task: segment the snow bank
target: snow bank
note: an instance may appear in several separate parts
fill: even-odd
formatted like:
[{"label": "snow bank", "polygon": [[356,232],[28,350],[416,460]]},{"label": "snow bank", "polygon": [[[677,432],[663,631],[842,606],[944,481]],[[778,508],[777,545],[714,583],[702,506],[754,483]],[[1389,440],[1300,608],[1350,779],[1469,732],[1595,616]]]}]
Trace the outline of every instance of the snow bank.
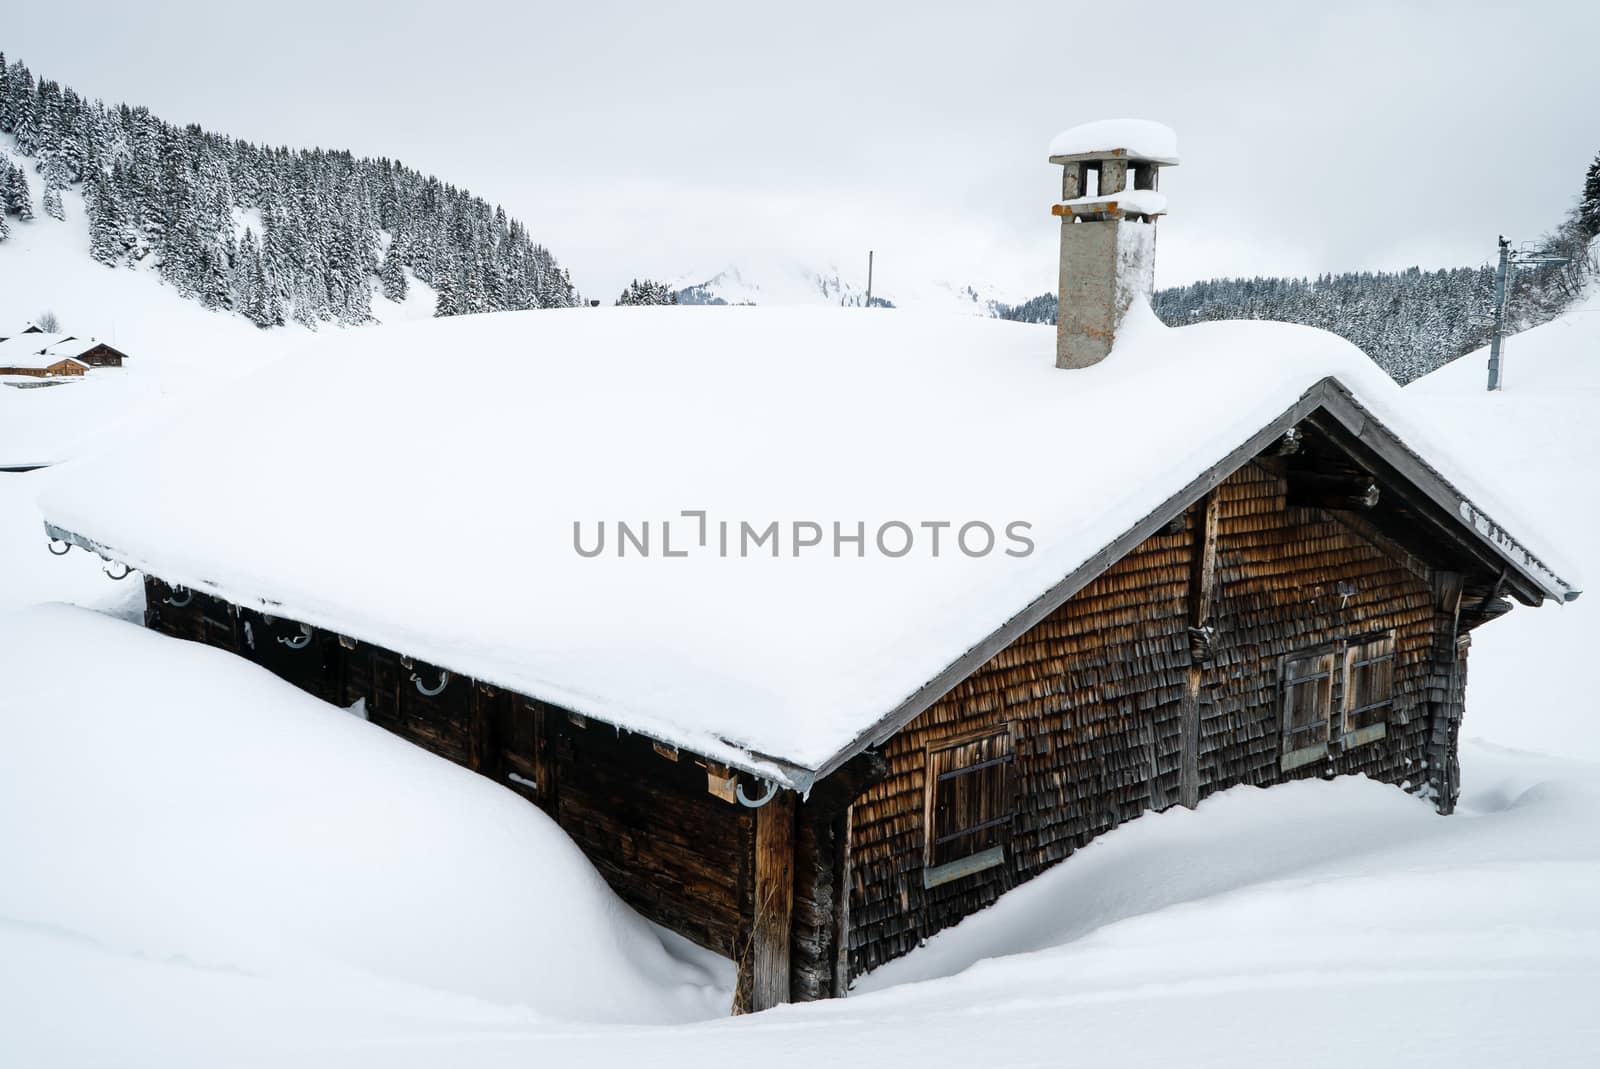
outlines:
[{"label": "snow bank", "polygon": [[0,613],[44,601],[68,601],[136,621],[142,620],[144,601],[142,585],[136,576],[120,581],[110,579],[98,557],[74,552],[63,558],[52,558],[39,537],[42,521],[36,502],[37,495],[54,477],[54,470],[48,469],[23,473],[0,473]]},{"label": "snow bank", "polygon": [[[1168,331],[1142,306],[1130,313],[1112,357],[1086,371],[1057,371],[1051,328],[972,318],[842,309],[620,308],[507,313],[344,333],[245,382],[236,394],[117,452],[67,468],[42,501],[47,520],[100,543],[133,566],[180,584],[375,643],[779,779],[791,775],[755,753],[816,769],[953,661],[1289,408],[1326,375],[1336,377],[1525,545],[1539,536],[1503,513],[1470,471],[1413,439],[1401,391],[1357,349],[1330,334],[1279,323],[1211,323]],[[988,553],[968,556],[955,542],[966,524],[986,525],[997,536]],[[618,522],[651,527],[651,554],[620,553]],[[473,352],[474,376],[439,375],[441,358]],[[741,528],[778,527],[778,542],[750,550]],[[865,533],[861,546],[834,540],[834,526]],[[595,546],[602,521],[611,534],[600,557],[579,554]],[[802,525],[815,524],[819,545],[800,548]],[[1005,534],[1021,523],[1031,552]],[[929,524],[946,524],[937,553]]]},{"label": "snow bank", "polygon": [[1176,134],[1171,128],[1153,121],[1137,119],[1107,119],[1079,125],[1057,134],[1050,142],[1049,153],[1051,157],[1101,152],[1117,149],[1126,150],[1129,157],[1170,165],[1179,164],[1179,158]]},{"label": "snow bank", "polygon": [[194,968],[297,983],[331,975],[526,1007],[552,1017],[618,1021],[671,1021],[722,1015],[731,1001],[727,971],[708,967],[704,958],[671,955],[654,929],[616,898],[570,840],[540,812],[506,790],[318,701],[232,656],[66,606],[44,606],[0,617],[0,828],[0,922],[69,933],[116,954],[187,962]]}]

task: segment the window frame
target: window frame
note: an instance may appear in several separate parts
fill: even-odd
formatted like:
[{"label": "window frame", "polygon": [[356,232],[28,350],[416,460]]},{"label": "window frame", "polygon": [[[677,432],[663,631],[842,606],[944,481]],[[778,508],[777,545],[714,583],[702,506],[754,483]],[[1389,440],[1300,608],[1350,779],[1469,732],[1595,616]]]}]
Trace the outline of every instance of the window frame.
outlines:
[{"label": "window frame", "polygon": [[[1288,771],[1308,765],[1327,757],[1331,750],[1333,731],[1334,686],[1337,681],[1340,661],[1338,643],[1325,643],[1284,654],[1278,660],[1278,711],[1280,726],[1280,771]],[[1290,709],[1289,696],[1291,688],[1323,680],[1327,683],[1319,690],[1323,696],[1319,719],[1309,728],[1292,731],[1289,723]],[[1321,670],[1290,680],[1289,665],[1294,662],[1312,660],[1327,663]],[[1290,748],[1291,736],[1315,729],[1319,724],[1323,729],[1323,738],[1310,744]]]},{"label": "window frame", "polygon": [[[1278,659],[1278,710],[1280,726],[1280,770],[1286,772],[1312,764],[1337,752],[1342,753],[1387,737],[1387,726],[1399,706],[1396,688],[1397,631],[1393,629],[1366,632],[1286,653]],[[1325,741],[1289,748],[1292,736],[1309,730],[1290,731],[1289,688],[1327,679],[1324,713],[1326,720]],[[1351,709],[1356,670],[1385,662],[1389,665],[1387,692],[1383,698]],[[1330,669],[1289,679],[1289,665],[1295,661],[1330,659]],[[1350,718],[1379,709],[1387,710],[1381,720],[1354,728]],[[1374,656],[1361,656],[1370,647],[1382,645],[1386,649]]]},{"label": "window frame", "polygon": [[[1015,749],[1011,726],[1007,723],[928,741],[925,747],[923,818],[923,887],[928,890],[1005,864],[1012,825],[1015,815]],[[938,823],[938,792],[940,783],[962,775],[978,775],[988,769],[997,769],[1003,778],[998,789],[1004,811],[975,825],[941,833]],[[938,755],[988,740],[996,740],[1000,752],[984,761],[940,772]],[[960,836],[975,834],[998,828],[998,842],[937,864],[934,860],[938,846]]]},{"label": "window frame", "polygon": [[[1391,629],[1356,636],[1346,640],[1343,660],[1340,743],[1343,749],[1348,750],[1387,737],[1387,725],[1395,708],[1396,632]],[[1354,708],[1350,707],[1351,695],[1355,692],[1354,679],[1356,670],[1385,662],[1389,664],[1387,692],[1381,700]],[[1386,707],[1388,712],[1380,721],[1360,727],[1352,727],[1351,717]],[[1358,660],[1357,652],[1376,645],[1386,646],[1385,652]]]}]

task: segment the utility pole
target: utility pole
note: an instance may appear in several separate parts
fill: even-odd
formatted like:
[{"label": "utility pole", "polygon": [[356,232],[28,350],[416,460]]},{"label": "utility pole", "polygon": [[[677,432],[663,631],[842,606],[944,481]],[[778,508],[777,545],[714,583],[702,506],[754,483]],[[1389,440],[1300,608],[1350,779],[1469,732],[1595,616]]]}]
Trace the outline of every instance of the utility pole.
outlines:
[{"label": "utility pole", "polygon": [[868,279],[866,295],[866,307],[870,309],[872,305],[873,267],[874,252],[869,249],[869,262]]},{"label": "utility pole", "polygon": [[1500,390],[1500,357],[1507,289],[1507,278],[1510,260],[1509,243],[1502,234],[1498,239],[1498,262],[1496,274],[1492,333],[1488,366],[1488,391]]},{"label": "utility pole", "polygon": [[1502,350],[1505,315],[1513,268],[1526,265],[1564,264],[1570,262],[1570,258],[1557,256],[1546,250],[1511,250],[1510,243],[1501,235],[1498,240],[1499,251],[1495,290],[1492,333],[1488,366],[1488,391],[1499,391],[1502,387]]}]

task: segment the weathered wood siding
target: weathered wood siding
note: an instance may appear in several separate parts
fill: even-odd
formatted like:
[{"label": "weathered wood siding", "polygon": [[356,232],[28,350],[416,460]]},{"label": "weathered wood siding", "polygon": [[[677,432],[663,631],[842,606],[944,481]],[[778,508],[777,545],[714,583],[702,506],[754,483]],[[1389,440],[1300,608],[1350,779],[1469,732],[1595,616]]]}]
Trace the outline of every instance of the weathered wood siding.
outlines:
[{"label": "weathered wood siding", "polygon": [[[854,804],[850,845],[849,962],[852,977],[900,955],[1130,818],[1180,801],[1186,681],[1191,663],[1192,574],[1203,536],[1203,506],[1191,510],[1182,525],[1152,537],[960,684],[885,745],[891,775]],[[1244,783],[1264,786],[1289,778],[1356,772],[1418,787],[1427,736],[1425,700],[1434,665],[1436,614],[1428,570],[1328,513],[1286,505],[1286,482],[1262,464],[1250,464],[1217,489],[1216,569],[1208,621],[1216,629],[1202,664],[1197,759],[1200,794]],[[1288,773],[1280,772],[1279,659],[1288,653],[1377,629],[1396,631],[1395,704],[1387,737]],[[930,889],[923,887],[926,747],[944,738],[987,727],[1010,727],[1015,751],[1014,810],[1004,864]]]},{"label": "weathered wood siding", "polygon": [[[1218,602],[1215,610],[1216,638],[1204,678],[1200,757],[1202,794],[1241,784],[1265,785],[1285,780],[1358,772],[1388,782],[1418,784],[1426,736],[1426,703],[1435,625],[1431,572],[1416,560],[1410,568],[1375,546],[1373,540],[1326,512],[1286,505],[1284,481],[1251,464],[1224,485],[1220,500]],[[1385,738],[1333,755],[1332,759],[1281,773],[1279,660],[1285,655],[1365,633],[1391,629],[1395,632],[1394,701]],[[1344,673],[1337,667],[1333,683],[1333,708],[1340,708]]]}]

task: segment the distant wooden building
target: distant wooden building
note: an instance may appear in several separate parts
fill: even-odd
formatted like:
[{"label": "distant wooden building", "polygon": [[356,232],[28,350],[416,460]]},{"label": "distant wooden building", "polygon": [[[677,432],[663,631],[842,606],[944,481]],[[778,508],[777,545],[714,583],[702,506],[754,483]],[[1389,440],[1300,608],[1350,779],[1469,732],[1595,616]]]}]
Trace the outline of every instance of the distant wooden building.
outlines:
[{"label": "distant wooden building", "polygon": [[[340,707],[362,701],[370,721],[504,785],[557,820],[623,898],[645,915],[738,964],[737,1010],[847,994],[850,984],[1129,820],[1234,787],[1358,773],[1453,809],[1470,633],[1511,607],[1574,600],[1580,591],[1503,523],[1483,491],[1406,436],[1404,398],[1367,360],[1320,332],[1274,324],[1221,324],[1147,333],[1090,370],[1055,370],[1046,328],[895,312],[622,308],[603,313],[465,317],[407,337],[355,338],[308,398],[296,373],[252,384],[251,407],[295,413],[295,451],[230,451],[225,464],[187,443],[229,440],[235,409],[198,414],[161,448],[65,478],[46,505],[49,536],[144,571],[148,627],[234,652]],[[804,560],[800,525],[791,552],[731,560],[715,519],[766,502],[860,502],[865,487],[903,507],[992,500],[1031,511],[1033,552],[991,559],[960,545],[913,562],[884,539],[833,527],[835,559]],[[1120,180],[1154,192],[1136,144],[1084,156],[1069,138],[1058,156],[1099,167],[1099,207],[1068,197],[1062,226],[1109,228],[1072,236],[1073,278],[1148,272],[1157,199],[1119,208]],[[701,526],[657,532],[665,559],[631,560],[624,541],[591,558],[560,541],[586,510],[662,500],[664,483]],[[1122,324],[1122,311],[1085,294],[1068,366],[1097,362]],[[441,345],[495,360],[494,389],[428,377]]]},{"label": "distant wooden building", "polygon": [[82,376],[88,369],[88,365],[76,359],[45,354],[36,354],[31,357],[21,354],[0,358],[0,375],[16,375],[34,377],[59,377]]},{"label": "distant wooden building", "polygon": [[68,356],[90,367],[122,367],[127,355],[109,344],[91,339],[86,341],[79,339],[69,338],[49,349],[53,353]]},{"label": "distant wooden building", "polygon": [[[94,339],[80,339],[69,335],[47,334],[30,324],[29,328],[11,338],[0,338],[0,374],[37,374],[41,368],[53,367],[64,361],[72,361],[80,370],[60,370],[50,374],[82,374],[85,368],[122,367],[126,354],[112,346]],[[31,368],[35,370],[4,370],[8,368]]]}]

